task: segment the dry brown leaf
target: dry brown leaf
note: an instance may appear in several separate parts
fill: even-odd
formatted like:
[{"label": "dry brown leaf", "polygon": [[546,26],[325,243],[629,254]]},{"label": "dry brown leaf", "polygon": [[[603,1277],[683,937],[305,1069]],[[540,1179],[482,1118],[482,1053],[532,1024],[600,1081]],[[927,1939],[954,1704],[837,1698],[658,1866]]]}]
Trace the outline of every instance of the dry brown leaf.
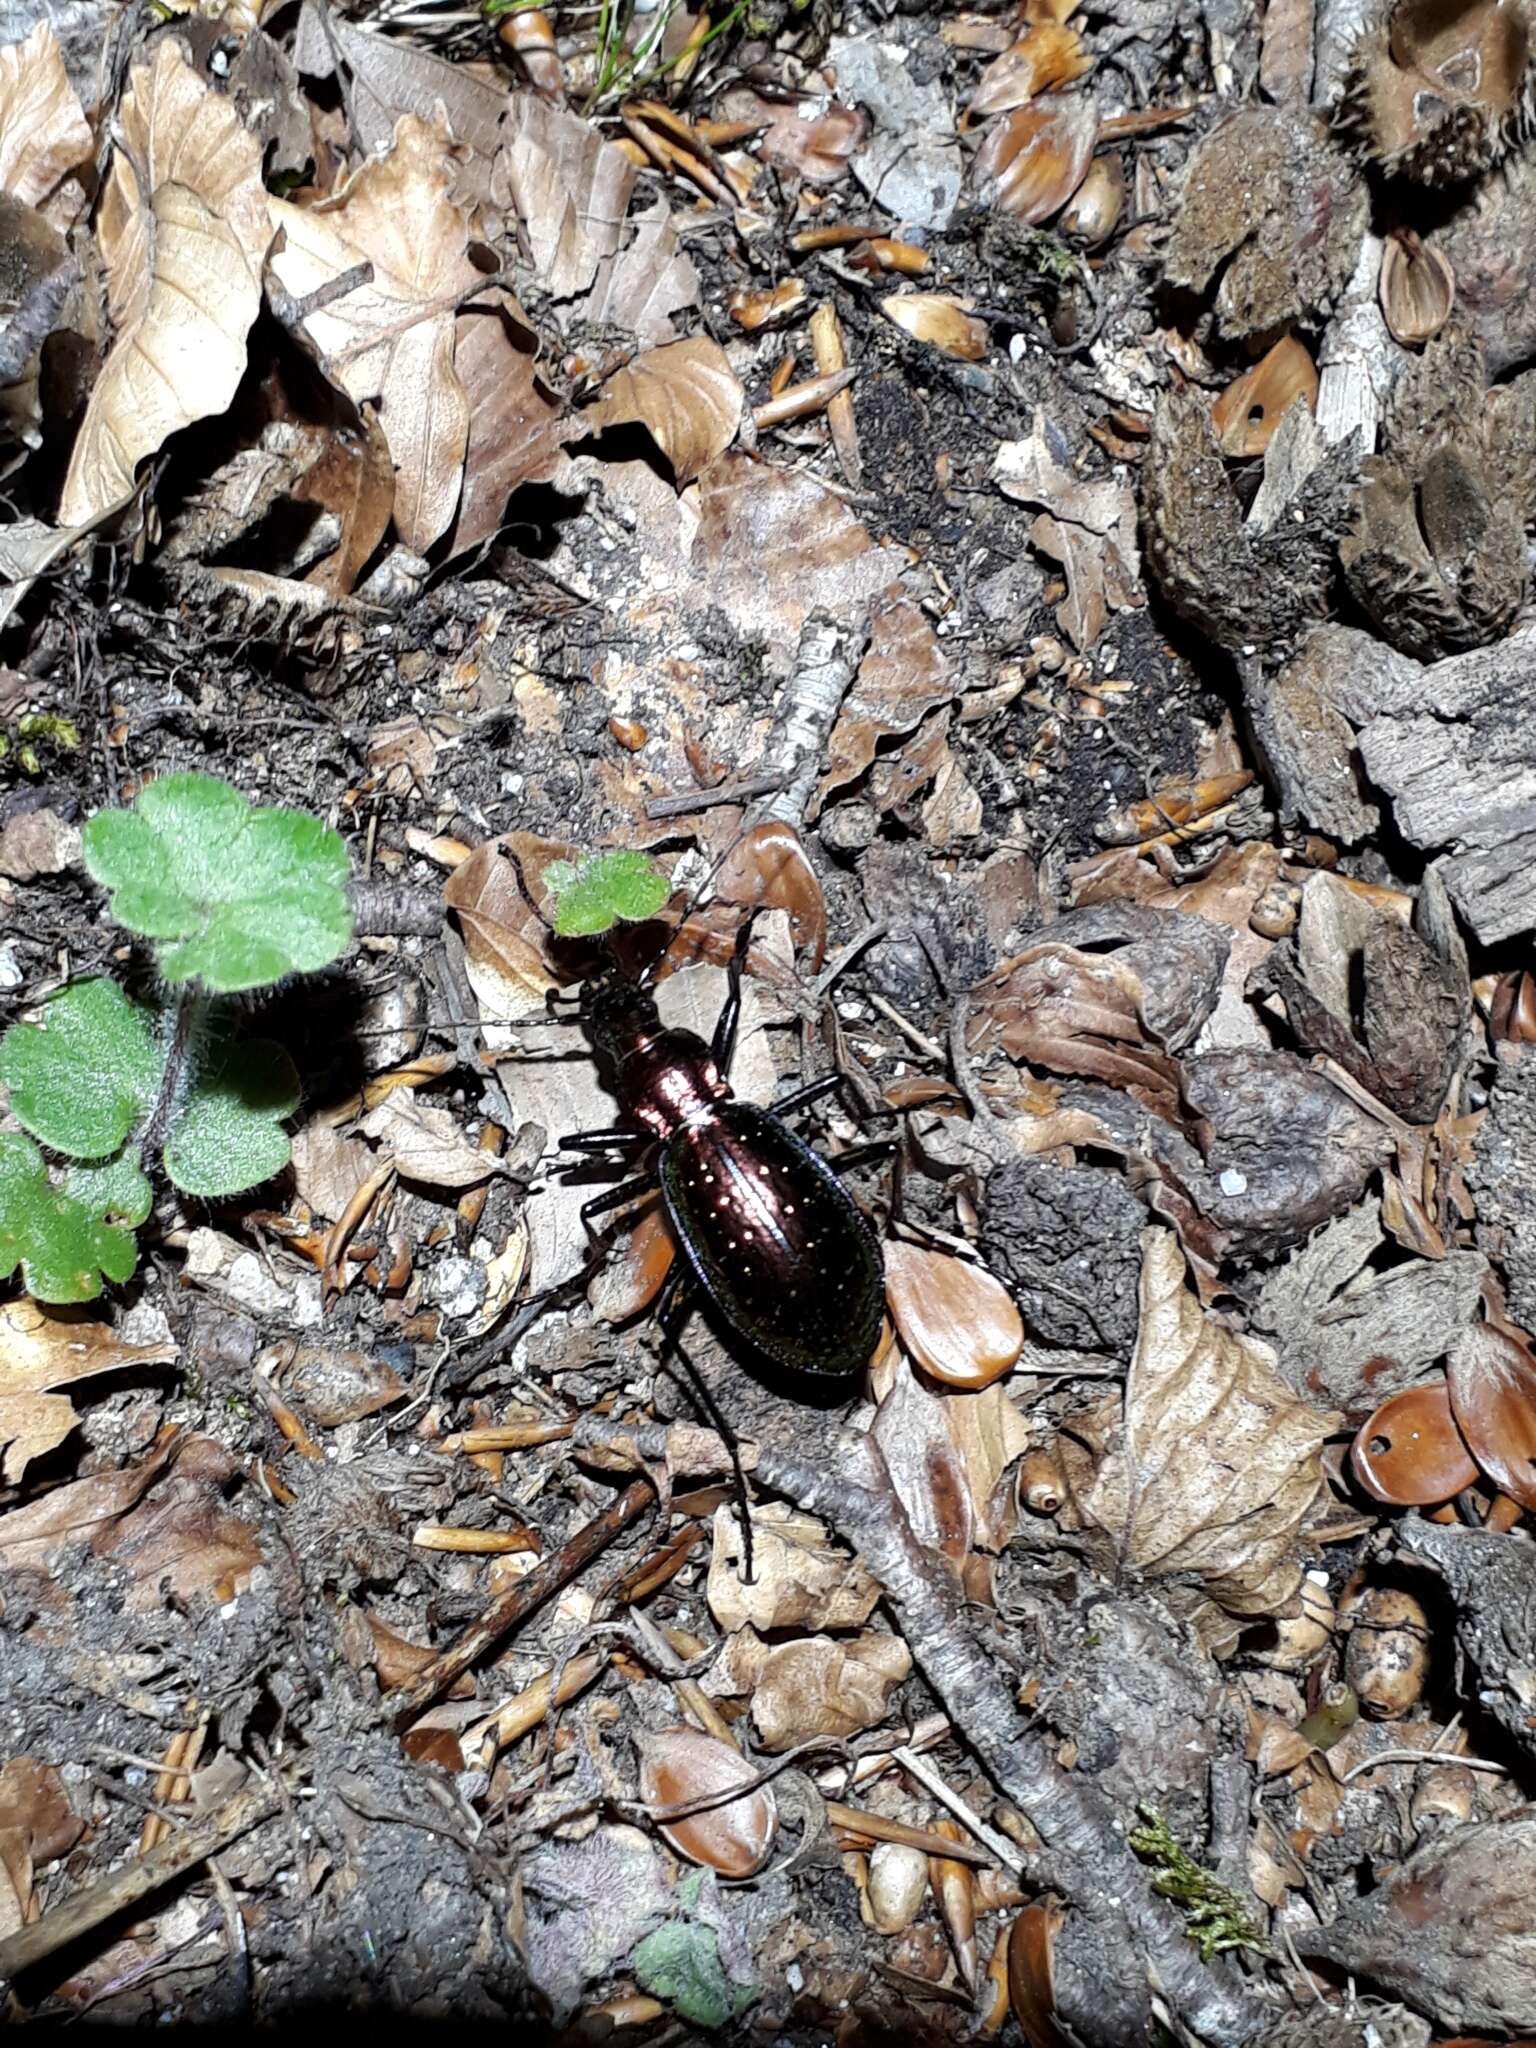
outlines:
[{"label": "dry brown leaf", "polygon": [[133,1577],[125,1599],[131,1612],[162,1610],[169,1598],[184,1605],[207,1599],[222,1605],[235,1597],[263,1559],[255,1528],[227,1505],[225,1493],[241,1466],[225,1447],[205,1437],[183,1441],[173,1464],[154,1476],[151,1486],[123,1516],[101,1520],[92,1539],[93,1552],[126,1567]]},{"label": "dry brown leaf", "polygon": [[1013,1488],[1001,1483],[1030,1445],[1030,1425],[999,1383],[977,1394],[936,1393],[923,1385],[903,1359],[872,1427],[896,1490],[921,1544],[960,1565],[973,1547],[996,1552],[1007,1543],[1017,1520]]},{"label": "dry brown leaf", "polygon": [[869,130],[869,118],[863,111],[833,103],[821,114],[809,119],[798,113],[796,104],[770,102],[751,95],[750,103],[769,123],[756,149],[763,160],[798,173],[811,184],[828,187],[843,180],[848,174],[852,157],[862,144]]},{"label": "dry brown leaf", "polygon": [[51,1311],[24,1297],[0,1306],[0,1447],[4,1447],[3,1479],[12,1485],[20,1479],[29,1461],[62,1443],[77,1420],[71,1401],[57,1389],[99,1374],[127,1367],[171,1363],[179,1356],[176,1344],[138,1345],[122,1342],[110,1326],[61,1311]]},{"label": "dry brown leaf", "polygon": [[451,1110],[424,1102],[411,1091],[396,1090],[363,1117],[358,1128],[378,1144],[404,1180],[458,1190],[478,1185],[504,1170],[499,1157],[481,1150],[463,1133]]},{"label": "dry brown leaf", "polygon": [[481,844],[450,875],[444,885],[444,902],[457,915],[464,934],[466,969],[485,1021],[512,1022],[544,1012],[546,994],[562,982],[549,954],[551,928],[538,914],[530,894],[535,879],[550,862],[576,858],[576,849],[566,843],[541,840],[530,834],[512,833]]},{"label": "dry brown leaf", "polygon": [[90,158],[95,142],[78,99],[69,82],[53,27],[45,19],[23,41],[0,48],[0,190],[29,205],[42,207],[69,173]]},{"label": "dry brown leaf", "polygon": [[1031,27],[1020,40],[983,68],[969,103],[970,116],[978,118],[1008,111],[1062,85],[1069,84],[1091,68],[1092,60],[1076,31],[1050,22]]},{"label": "dry brown leaf", "polygon": [[1078,1490],[1083,1467],[1067,1439],[1068,1475],[1086,1521],[1109,1534],[1124,1562],[1154,1577],[1195,1572],[1215,1602],[1237,1616],[1275,1615],[1292,1599],[1302,1579],[1297,1540],[1325,1486],[1320,1449],[1341,1418],[1299,1400],[1276,1373],[1270,1347],[1225,1327],[1203,1313],[1187,1285],[1184,1255],[1171,1231],[1145,1232],[1138,1340],[1128,1378],[1123,1428],[1088,1487]]},{"label": "dry brown leaf", "polygon": [[292,1140],[292,1165],[297,1193],[316,1216],[332,1222],[341,1216],[375,1168],[377,1162],[365,1140],[345,1133],[332,1118],[322,1112],[310,1117]]},{"label": "dry brown leaf", "polygon": [[570,299],[590,291],[598,279],[599,266],[618,253],[627,209],[637,176],[636,166],[589,122],[532,94],[513,98],[493,175],[498,196],[504,191],[526,232],[536,278],[553,299]]},{"label": "dry brown leaf", "polygon": [[491,538],[501,526],[510,494],[523,484],[547,481],[556,471],[568,429],[561,424],[560,409],[537,378],[535,348],[521,327],[515,302],[505,293],[490,300],[472,302],[461,311],[456,322],[454,362],[469,408],[469,432],[464,471],[464,486],[450,540],[450,553],[462,553]]},{"label": "dry brown leaf", "polygon": [[938,1250],[894,1240],[885,1249],[887,1300],[905,1350],[933,1377],[952,1388],[979,1392],[1011,1370],[1023,1349],[1025,1331],[1021,1314],[1003,1284],[986,1268]]},{"label": "dry brown leaf", "polygon": [[817,808],[835,790],[856,779],[872,763],[881,740],[913,731],[927,713],[952,699],[956,687],[948,661],[935,631],[918,604],[898,589],[878,595],[870,606],[870,640],[852,687],[841,708],[828,745],[828,770],[817,791]]},{"label": "dry brown leaf", "polygon": [[737,435],[744,393],[723,349],[708,336],[696,336],[644,352],[610,378],[585,417],[599,428],[638,422],[646,427],[671,465],[680,489],[728,448]]},{"label": "dry brown leaf", "polygon": [[389,155],[367,161],[334,199],[308,209],[277,198],[270,202],[273,226],[282,233],[269,261],[272,273],[292,300],[302,301],[363,262],[372,265],[372,279],[306,316],[300,324],[327,374],[357,403],[375,402],[397,473],[394,518],[403,543],[421,553],[446,531],[457,508],[469,432],[468,404],[454,364],[455,310],[480,277],[467,257],[468,217],[451,197],[452,159],[439,129],[408,115],[399,121]]},{"label": "dry brown leaf", "polygon": [[0,1564],[14,1568],[50,1569],[69,1544],[89,1541],[127,1512],[177,1457],[184,1439],[168,1436],[139,1464],[93,1475],[60,1486],[0,1516]]},{"label": "dry brown leaf", "polygon": [[56,1766],[23,1756],[9,1760],[0,1771],[0,1827],[15,1828],[26,1835],[34,1863],[45,1864],[65,1855],[84,1831],[85,1822],[71,1807],[65,1782]]},{"label": "dry brown leaf", "polygon": [[732,1664],[739,1677],[751,1664],[757,1667],[750,1683],[751,1713],[763,1747],[774,1754],[818,1734],[844,1738],[880,1724],[886,1717],[892,1692],[910,1675],[913,1661],[905,1643],[897,1636],[870,1631],[841,1642],[819,1634],[771,1646],[740,1634],[731,1640],[743,1648]]},{"label": "dry brown leaf", "polygon": [[285,1396],[301,1408],[306,1419],[322,1427],[333,1428],[368,1417],[393,1404],[405,1392],[404,1383],[384,1361],[367,1352],[349,1347],[289,1344],[277,1347],[257,1361],[258,1370],[269,1371]]},{"label": "dry brown leaf", "polygon": [[991,474],[1006,495],[1042,508],[1030,531],[1031,545],[1065,566],[1070,594],[1057,611],[1058,623],[1081,651],[1090,648],[1101,634],[1111,609],[1124,609],[1145,602],[1140,588],[1135,497],[1130,483],[1109,478],[1091,481],[1078,478],[1070,468],[1070,451],[1042,410],[1037,409],[1029,437],[1000,445]]},{"label": "dry brown leaf", "polygon": [[699,526],[693,553],[693,567],[708,580],[699,602],[719,604],[739,630],[791,653],[806,619],[817,608],[845,617],[861,602],[894,583],[901,560],[879,546],[839,499],[807,474],[770,467],[739,453],[726,453],[709,465],[699,478]]},{"label": "dry brown leaf", "polygon": [[389,445],[372,407],[361,407],[362,434],[338,427],[327,433],[325,449],[297,483],[292,496],[300,502],[311,503],[339,519],[342,534],[336,548],[310,571],[306,581],[336,596],[348,596],[386,532],[394,508],[395,476]]},{"label": "dry brown leaf", "polygon": [[720,1626],[732,1633],[749,1624],[761,1631],[786,1627],[853,1628],[867,1622],[881,1591],[857,1558],[848,1558],[833,1547],[826,1527],[811,1516],[778,1503],[767,1503],[752,1510],[755,1578],[749,1583],[742,1579],[744,1543],[734,1507],[725,1504],[716,1511],[707,1592],[710,1609]]},{"label": "dry brown leaf", "polygon": [[271,238],[259,145],[243,126],[232,104],[203,83],[171,37],[156,45],[153,64],[135,66],[115,124],[119,138],[96,223],[115,340],[89,397],[58,507],[61,524],[72,525],[98,518],[131,495],[137,464],[181,428],[226,410],[246,367],[246,341],[261,302],[260,269]]}]

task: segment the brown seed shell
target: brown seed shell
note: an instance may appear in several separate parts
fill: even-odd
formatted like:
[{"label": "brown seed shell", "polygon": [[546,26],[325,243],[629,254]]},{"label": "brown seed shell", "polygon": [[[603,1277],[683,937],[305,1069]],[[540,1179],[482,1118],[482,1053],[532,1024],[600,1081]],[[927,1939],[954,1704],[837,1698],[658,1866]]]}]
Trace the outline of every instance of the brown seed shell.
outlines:
[{"label": "brown seed shell", "polygon": [[1406,1388],[1379,1406],[1356,1434],[1351,1450],[1351,1461],[1359,1483],[1374,1499],[1400,1506],[1430,1505],[1447,1500],[1476,1482],[1480,1471],[1457,1427],[1446,1382],[1443,1378]]},{"label": "brown seed shell", "polygon": [[928,1373],[946,1385],[975,1392],[990,1385],[1013,1367],[1023,1347],[1025,1332],[1021,1314],[1003,1284],[985,1269],[950,1255],[895,1241],[885,1251],[887,1299],[904,1347]]},{"label": "brown seed shell", "polygon": [[1212,408],[1212,421],[1225,454],[1248,459],[1263,454],[1286,412],[1299,396],[1315,411],[1319,387],[1318,372],[1306,348],[1293,337],[1287,336],[1270,349],[1264,357],[1222,392]]},{"label": "brown seed shell", "polygon": [[1456,1425],[1480,1468],[1504,1493],[1527,1509],[1536,1508],[1536,1360],[1512,1336],[1490,1324],[1469,1328],[1450,1355],[1447,1374],[1449,1398]]},{"label": "brown seed shell", "polygon": [[980,202],[1035,226],[1061,210],[1082,181],[1091,159],[1101,120],[1096,99],[1086,94],[1068,98],[1047,96],[1013,112],[990,129],[974,161],[972,176]]},{"label": "brown seed shell", "polygon": [[638,1737],[641,1796],[653,1807],[666,1808],[742,1786],[751,1787],[741,1796],[678,1820],[658,1822],[661,1832],[680,1854],[725,1876],[741,1880],[757,1872],[767,1859],[777,1828],[776,1804],[771,1787],[757,1784],[754,1768],[729,1744],[683,1724]]},{"label": "brown seed shell", "polygon": [[1455,300],[1455,276],[1450,261],[1440,249],[1426,245],[1413,231],[1400,227],[1389,236],[1384,246],[1378,281],[1379,304],[1390,333],[1402,347],[1421,347],[1439,333],[1449,319]]}]

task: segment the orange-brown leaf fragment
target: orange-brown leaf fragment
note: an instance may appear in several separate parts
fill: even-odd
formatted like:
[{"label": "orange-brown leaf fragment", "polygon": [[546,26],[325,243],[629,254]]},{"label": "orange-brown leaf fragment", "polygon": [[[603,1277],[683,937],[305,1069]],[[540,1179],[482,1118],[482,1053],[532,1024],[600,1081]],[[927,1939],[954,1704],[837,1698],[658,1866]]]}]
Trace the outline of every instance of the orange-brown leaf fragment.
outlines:
[{"label": "orange-brown leaf fragment", "polygon": [[951,1255],[902,1242],[891,1242],[885,1252],[887,1298],[903,1344],[924,1369],[946,1385],[976,1391],[1001,1378],[1017,1362],[1026,1335],[1021,1314],[1003,1284],[986,1269]]}]

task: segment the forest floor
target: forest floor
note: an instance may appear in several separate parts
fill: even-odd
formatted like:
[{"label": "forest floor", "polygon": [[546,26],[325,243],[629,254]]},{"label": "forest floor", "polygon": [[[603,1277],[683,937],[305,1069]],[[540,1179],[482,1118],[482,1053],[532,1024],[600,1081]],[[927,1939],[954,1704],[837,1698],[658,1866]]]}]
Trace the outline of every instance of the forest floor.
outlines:
[{"label": "forest floor", "polygon": [[[1457,2048],[1536,2032],[1536,1053],[1536,790],[1528,533],[1536,519],[1533,12],[1522,0],[1021,0],[968,13],[907,0],[670,0],[476,11],[428,0],[211,8],[0,0],[0,1696],[0,1983],[9,2022],[264,2026],[327,2013],[513,2023],[550,2042],[1024,2041],[1031,2048]],[[559,1144],[669,1103],[665,1076],[616,1101],[594,1018],[628,989],[707,1042],[744,967],[731,1087],[752,1104],[835,1079],[792,1127],[847,1187],[761,1129],[737,1157],[782,1241],[737,1287],[694,1254],[674,1345],[655,1311],[678,1245],[740,1248],[672,1183],[599,1220],[581,1210],[642,1163]],[[579,923],[555,862],[600,888],[619,850],[645,903]],[[841,1306],[874,1256],[885,1279],[879,1340]]]}]

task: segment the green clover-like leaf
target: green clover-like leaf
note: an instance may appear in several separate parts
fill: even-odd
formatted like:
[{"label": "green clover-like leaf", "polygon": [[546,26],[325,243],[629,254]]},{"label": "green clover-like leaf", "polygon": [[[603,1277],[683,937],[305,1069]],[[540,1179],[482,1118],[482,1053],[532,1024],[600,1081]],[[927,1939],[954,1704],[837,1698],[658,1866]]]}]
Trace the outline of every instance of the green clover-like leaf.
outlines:
[{"label": "green clover-like leaf", "polygon": [[163,1067],[163,1055],[156,1041],[152,1013],[133,1003],[114,982],[100,977],[70,985],[45,1006],[42,1025],[15,1024],[0,1042],[0,1081],[8,1091],[11,1109],[25,1128],[53,1150],[75,1159],[104,1159],[117,1152],[154,1099]]},{"label": "green clover-like leaf", "polygon": [[62,1189],[53,1186],[39,1149],[20,1133],[0,1132],[0,1281],[9,1277],[19,1264],[27,1291],[37,1300],[60,1304],[86,1301],[100,1294],[104,1280],[127,1281],[135,1270],[137,1247],[133,1230],[104,1218],[123,1214],[123,1201],[137,1202],[130,1192],[130,1174],[143,1183],[143,1214],[148,1214],[148,1182],[125,1160],[103,1167],[76,1169]]},{"label": "green clover-like leaf", "polygon": [[291,1156],[290,1142],[280,1123],[299,1105],[300,1083],[292,1061],[282,1048],[270,1041],[247,1041],[221,1047],[208,1064],[195,1071],[178,1111],[162,1155],[170,1180],[186,1193],[212,1198],[240,1193],[282,1170]]},{"label": "green clover-like leaf", "polygon": [[346,897],[347,857],[341,837],[312,814],[298,809],[253,807],[239,791],[216,777],[190,773],[167,776],[144,788],[132,809],[100,812],[82,831],[82,854],[91,877],[112,891],[112,912],[119,922],[155,941],[160,972],[172,983],[197,979],[211,992],[232,992],[268,985],[292,973],[314,971],[338,957],[351,939],[352,921]]},{"label": "green clover-like leaf", "polygon": [[563,937],[587,937],[607,932],[619,921],[640,922],[658,914],[670,892],[670,880],[638,851],[619,849],[586,857],[578,862],[552,862],[544,869],[544,880],[556,896],[556,932]]}]

